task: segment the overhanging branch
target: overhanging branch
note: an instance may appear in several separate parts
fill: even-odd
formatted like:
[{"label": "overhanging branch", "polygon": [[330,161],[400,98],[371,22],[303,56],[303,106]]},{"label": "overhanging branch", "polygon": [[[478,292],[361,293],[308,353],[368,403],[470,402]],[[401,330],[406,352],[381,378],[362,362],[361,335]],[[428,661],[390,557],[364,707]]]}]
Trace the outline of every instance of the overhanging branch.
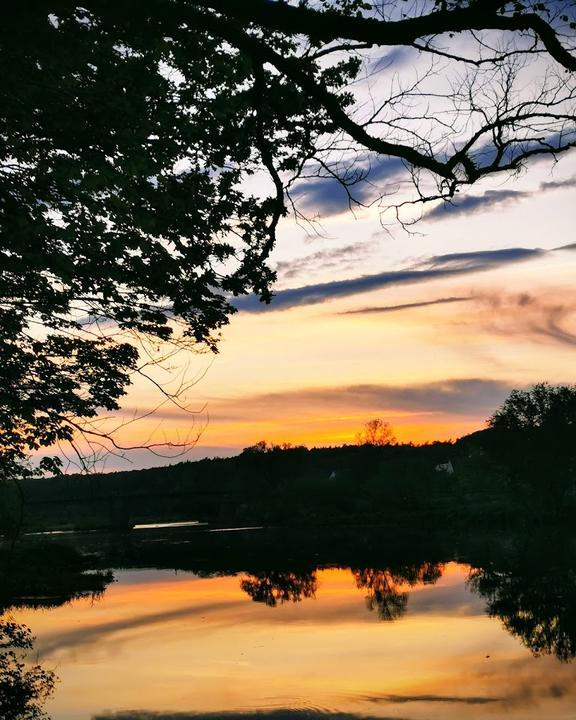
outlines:
[{"label": "overhanging branch", "polygon": [[534,13],[506,15],[500,13],[508,3],[497,0],[493,2],[472,2],[467,7],[436,11],[419,16],[395,21],[356,16],[351,17],[334,11],[322,12],[305,7],[296,7],[282,2],[261,0],[194,0],[193,5],[216,11],[229,18],[246,23],[253,23],[263,28],[290,34],[301,34],[318,41],[348,40],[382,46],[410,45],[423,37],[476,30],[501,30],[513,32],[533,32],[540,40],[550,55],[567,70],[576,71],[576,58],[562,45],[554,28],[540,16]]}]

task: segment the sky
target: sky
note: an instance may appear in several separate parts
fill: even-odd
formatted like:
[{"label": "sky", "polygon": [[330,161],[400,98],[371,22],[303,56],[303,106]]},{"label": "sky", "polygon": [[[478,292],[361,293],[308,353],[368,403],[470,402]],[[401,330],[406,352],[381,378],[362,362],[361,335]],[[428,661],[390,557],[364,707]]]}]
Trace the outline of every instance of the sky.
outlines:
[{"label": "sky", "polygon": [[117,422],[131,421],[116,435],[125,444],[188,443],[186,455],[177,449],[135,450],[122,459],[113,456],[106,459],[108,469],[162,465],[187,459],[232,455],[259,441],[323,446],[353,443],[366,421],[377,417],[391,423],[398,441],[415,443],[454,439],[481,428],[511,390],[538,382],[573,383],[576,342],[576,290],[572,287],[576,263],[575,218],[576,152],[557,163],[547,160],[535,163],[519,177],[493,180],[473,188],[451,205],[425,208],[424,217],[408,232],[397,226],[388,227],[378,207],[351,211],[335,202],[328,188],[311,189],[306,200],[320,218],[312,229],[288,217],[279,228],[277,247],[270,262],[279,272],[273,301],[268,307],[249,297],[236,300],[238,311],[223,331],[218,354],[193,354],[175,359],[155,378],[173,389],[183,380],[194,382],[179,400],[184,409],[166,403],[146,418],[131,422],[157,405],[160,397],[152,384],[140,381],[129,391]]},{"label": "sky", "polygon": [[[353,188],[358,198],[368,206],[350,208],[347,197],[338,182],[313,178],[296,184],[292,193],[303,219],[290,214],[280,223],[270,265],[278,271],[272,304],[263,306],[254,296],[235,299],[237,311],[223,330],[218,353],[183,353],[153,371],[155,383],[179,395],[177,404],[163,402],[156,385],[138,378],[113,421],[103,420],[107,431],[115,426],[118,445],[153,447],[104,457],[101,469],[140,468],[198,458],[233,455],[260,441],[325,446],[354,443],[366,422],[377,417],[390,423],[399,441],[417,443],[454,439],[486,427],[486,421],[513,388],[525,388],[536,382],[573,383],[576,342],[575,238],[576,149],[555,158],[536,158],[514,176],[490,176],[457,195],[452,203],[438,202],[412,207],[406,218],[420,220],[404,229],[387,206],[408,198],[405,167],[393,158],[373,160],[368,181]],[[454,79],[412,52],[399,49],[367,61],[367,77],[355,86],[358,113],[369,112],[374,98],[392,94],[398,83],[424,77],[428,89],[443,93]],[[524,89],[538,82],[539,59],[518,75]],[[432,132],[443,132],[441,103],[424,118]],[[462,118],[451,117],[458,132],[469,132]],[[495,102],[481,86],[477,103]],[[380,192],[385,194],[383,202],[369,203]],[[183,447],[161,447],[164,442]]]}]

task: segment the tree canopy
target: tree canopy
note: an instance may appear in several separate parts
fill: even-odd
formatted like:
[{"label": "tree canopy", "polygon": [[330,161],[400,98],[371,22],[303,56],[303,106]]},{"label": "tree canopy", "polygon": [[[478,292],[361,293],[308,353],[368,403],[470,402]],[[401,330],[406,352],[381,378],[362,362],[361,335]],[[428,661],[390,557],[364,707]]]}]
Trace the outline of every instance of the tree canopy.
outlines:
[{"label": "tree canopy", "polygon": [[[402,173],[414,183],[416,200],[450,198],[463,187],[491,174],[519,170],[531,157],[561,154],[575,145],[574,71],[576,67],[574,3],[568,1],[424,0],[413,2],[330,0],[287,2],[260,0],[153,0],[149,2],[88,0],[79,5],[69,0],[36,0],[9,8],[0,29],[0,60],[4,68],[0,89],[0,471],[5,478],[20,473],[28,452],[72,438],[79,429],[97,442],[103,436],[90,422],[102,409],[114,410],[135,373],[146,374],[140,345],[148,340],[175,348],[202,343],[215,350],[219,331],[234,311],[233,296],[254,292],[268,303],[274,276],[266,261],[274,245],[278,223],[290,208],[297,212],[311,182],[339,182],[352,204],[377,201],[397,186]],[[423,60],[430,63],[411,73],[405,68]]]},{"label": "tree canopy", "polygon": [[554,385],[539,383],[528,389],[512,391],[501,407],[492,416],[488,422],[492,432],[492,443],[504,465],[508,466],[513,478],[524,492],[535,493],[538,503],[553,502],[559,512],[567,494],[573,494],[576,486],[576,386]]},{"label": "tree canopy", "polygon": [[576,386],[559,385],[555,386],[547,383],[539,383],[526,390],[513,390],[500,408],[493,414],[489,420],[490,427],[501,432],[512,434],[524,433],[528,434],[545,433],[551,437],[576,432]]}]

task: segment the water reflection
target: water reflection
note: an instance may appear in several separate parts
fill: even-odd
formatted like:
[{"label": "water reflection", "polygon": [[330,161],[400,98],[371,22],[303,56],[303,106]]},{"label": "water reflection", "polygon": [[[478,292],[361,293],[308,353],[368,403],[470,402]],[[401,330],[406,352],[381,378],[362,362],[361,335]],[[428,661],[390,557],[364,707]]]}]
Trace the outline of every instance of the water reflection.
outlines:
[{"label": "water reflection", "polygon": [[442,575],[444,565],[437,563],[423,562],[422,564],[406,566],[398,569],[376,569],[372,568],[352,569],[352,573],[354,577],[358,588],[369,590],[366,599],[366,606],[371,611],[376,610],[379,618],[385,621],[392,621],[401,617],[407,610],[409,593],[401,588],[406,586],[413,587],[419,584],[434,584]]},{"label": "water reflection", "polygon": [[534,655],[551,654],[566,663],[576,657],[576,565],[563,566],[556,564],[557,558],[552,554],[539,562],[530,558],[517,558],[513,568],[505,566],[478,568],[472,572],[469,582],[471,588],[487,600],[486,610],[490,616],[500,619],[508,632],[519,638]]},{"label": "water reflection", "polygon": [[85,598],[96,600],[102,597],[106,588],[114,579],[112,571],[88,571],[94,558],[84,556],[70,546],[33,544],[34,546],[0,551],[0,613],[12,608],[47,608],[56,607],[76,599]]},{"label": "water reflection", "polygon": [[[392,720],[385,718],[339,712],[331,712],[323,709],[319,709],[283,708],[283,709],[253,712],[183,713],[132,712],[132,711],[99,715],[93,716],[92,720]],[[402,718],[395,718],[395,720],[402,720]]]},{"label": "water reflection", "polygon": [[[405,588],[412,588],[418,585],[434,584],[442,575],[444,565],[438,563],[425,562],[396,568],[350,568],[357,588],[367,590],[366,605],[370,611],[376,611],[380,620],[391,621],[400,618],[407,610],[409,593]],[[253,601],[263,603],[270,608],[289,602],[299,602],[305,599],[315,599],[318,586],[317,569],[296,571],[284,570],[259,571],[244,577],[240,581],[240,587]]]},{"label": "water reflection", "polygon": [[315,598],[317,587],[316,571],[299,572],[281,571],[268,571],[255,574],[242,579],[240,583],[241,589],[251,597],[253,601],[263,603],[271,608],[286,602],[298,602],[305,598]]},{"label": "water reflection", "polygon": [[[576,704],[576,677],[567,662],[576,656],[576,546],[570,537],[548,538],[544,554],[542,539],[506,536],[460,541],[457,551],[430,535],[427,546],[392,543],[358,532],[356,544],[311,542],[287,548],[286,533],[275,547],[272,535],[261,530],[251,538],[227,539],[224,532],[206,539],[184,534],[160,539],[143,531],[136,542],[100,542],[100,553],[94,553],[94,538],[82,539],[83,560],[73,570],[63,571],[63,549],[43,551],[43,569],[31,574],[1,571],[11,592],[0,589],[0,604],[20,607],[23,620],[34,628],[43,665],[62,668],[62,687],[54,701],[54,720],[171,720],[237,718],[236,709],[243,708],[242,720],[316,717],[310,706],[323,707],[323,717],[345,720],[371,717],[419,720],[481,718],[521,720],[544,717],[565,720]],[[116,584],[107,570],[113,557],[115,568],[139,566],[140,570],[115,570]],[[38,607],[53,607],[50,613],[36,613]],[[146,712],[131,711],[137,702]],[[534,660],[518,639],[538,657]]]},{"label": "water reflection", "polygon": [[44,710],[44,704],[53,693],[56,681],[55,672],[29,660],[35,647],[31,629],[24,624],[14,622],[6,612],[10,610],[54,608],[81,598],[89,598],[93,601],[104,596],[105,588],[114,580],[111,572],[86,572],[90,561],[68,546],[44,546],[40,544],[31,548],[3,548],[0,552],[0,719],[5,720],[41,720],[48,717]]}]

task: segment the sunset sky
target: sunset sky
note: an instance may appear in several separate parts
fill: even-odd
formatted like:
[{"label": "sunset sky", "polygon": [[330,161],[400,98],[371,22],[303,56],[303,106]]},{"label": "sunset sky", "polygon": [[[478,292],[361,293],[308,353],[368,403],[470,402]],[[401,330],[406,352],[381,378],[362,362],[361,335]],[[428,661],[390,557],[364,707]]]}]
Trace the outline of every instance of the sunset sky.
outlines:
[{"label": "sunset sky", "polygon": [[[424,217],[406,232],[378,207],[350,211],[339,187],[331,182],[312,183],[302,189],[299,202],[310,218],[318,218],[312,227],[289,217],[282,224],[272,262],[278,273],[273,304],[264,307],[253,298],[237,299],[238,312],[223,332],[218,354],[179,356],[154,377],[171,389],[197,376],[197,381],[180,400],[195,415],[166,403],[150,416],[127,425],[116,437],[127,444],[192,441],[200,433],[194,447],[185,455],[160,449],[160,457],[139,449],[128,454],[129,463],[112,456],[105,467],[142,467],[201,457],[233,454],[258,441],[299,443],[314,446],[352,443],[365,421],[378,416],[391,423],[399,440],[418,442],[454,438],[485,427],[485,421],[512,389],[536,382],[573,383],[576,334],[574,275],[576,267],[575,219],[576,157],[573,152],[555,164],[549,159],[536,162],[516,178],[493,178],[461,195],[452,206],[424,206]],[[147,412],[161,401],[156,388],[141,381],[130,390],[120,416],[122,422]],[[401,186],[393,200],[402,197]]]}]

